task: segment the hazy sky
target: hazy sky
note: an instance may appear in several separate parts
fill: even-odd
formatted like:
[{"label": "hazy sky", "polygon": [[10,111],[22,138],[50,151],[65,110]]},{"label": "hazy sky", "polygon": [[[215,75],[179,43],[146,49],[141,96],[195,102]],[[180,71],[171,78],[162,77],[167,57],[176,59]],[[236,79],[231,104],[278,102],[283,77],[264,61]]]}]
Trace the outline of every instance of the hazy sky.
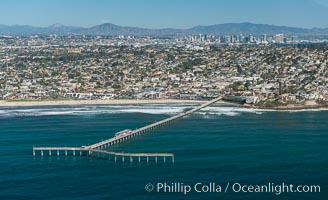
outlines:
[{"label": "hazy sky", "polygon": [[312,27],[328,27],[328,0],[0,0],[0,24],[11,25],[17,24],[24,25],[47,26],[56,23],[60,23],[66,25],[70,25],[88,27],[108,22],[124,26],[134,26],[150,28],[163,28],[167,27],[178,28],[188,28],[198,25],[208,25],[233,22],[248,22],[311,28]]}]

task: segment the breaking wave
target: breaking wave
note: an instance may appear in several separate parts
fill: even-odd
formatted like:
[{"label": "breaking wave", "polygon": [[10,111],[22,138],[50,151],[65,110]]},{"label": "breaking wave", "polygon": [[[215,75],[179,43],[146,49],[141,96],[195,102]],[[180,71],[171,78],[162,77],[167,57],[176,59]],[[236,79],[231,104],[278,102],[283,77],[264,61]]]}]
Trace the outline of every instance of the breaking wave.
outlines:
[{"label": "breaking wave", "polygon": [[248,113],[260,115],[264,113],[271,112],[310,112],[319,111],[328,110],[328,109],[323,108],[321,109],[310,109],[290,110],[283,110],[263,109],[246,108],[242,107],[219,107],[215,106],[217,107],[207,107],[199,111],[198,110],[198,114],[207,115],[217,115],[236,116],[244,113]]},{"label": "breaking wave", "polygon": [[[149,104],[147,105],[104,105],[90,106],[90,105],[74,107],[22,107],[4,107],[0,108],[0,117],[4,117],[35,116],[58,115],[87,115],[108,114],[131,113],[158,114],[174,115],[180,113],[184,112],[196,106],[197,105],[191,104],[181,104],[177,105],[171,104]],[[205,117],[212,116],[218,116],[222,115],[227,116],[236,116],[240,115],[244,113],[248,113],[260,115],[266,112],[296,112],[313,111],[328,110],[326,109],[316,109],[300,110],[280,111],[272,110],[256,109],[239,107],[217,106],[207,107],[195,113],[196,115],[200,115]]]},{"label": "breaking wave", "polygon": [[86,115],[107,114],[132,113],[157,114],[165,114],[172,115],[177,114],[182,112],[186,109],[192,108],[194,106],[186,105],[176,105],[178,106],[170,105],[115,105],[111,106],[92,106],[70,107],[58,107],[36,108],[0,108],[0,117],[8,117],[31,116],[35,116],[58,115]]},{"label": "breaking wave", "polygon": [[218,115],[235,116],[239,115],[242,113],[248,113],[261,114],[264,112],[255,109],[251,109],[239,107],[206,107],[198,112],[198,113],[206,115]]}]

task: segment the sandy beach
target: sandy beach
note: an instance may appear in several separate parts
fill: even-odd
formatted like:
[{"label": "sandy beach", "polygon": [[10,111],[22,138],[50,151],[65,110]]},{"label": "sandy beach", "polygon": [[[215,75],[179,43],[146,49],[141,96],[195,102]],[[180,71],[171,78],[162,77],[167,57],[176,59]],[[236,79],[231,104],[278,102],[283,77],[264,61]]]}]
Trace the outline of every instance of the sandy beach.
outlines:
[{"label": "sandy beach", "polygon": [[40,100],[34,101],[0,101],[0,107],[9,107],[30,106],[42,106],[63,105],[108,105],[127,104],[175,104],[196,103],[203,103],[206,101],[194,100],[189,100],[161,99],[147,100],[141,99],[143,100],[131,99],[114,99],[110,100],[54,100],[38,101]]},{"label": "sandy beach", "polygon": [[[42,106],[57,106],[64,105],[62,106],[69,105],[121,105],[144,104],[189,104],[187,103],[196,104],[201,104],[207,102],[200,100],[190,100],[168,99],[113,99],[109,100],[46,100],[42,101],[42,100],[18,101],[10,101],[0,100],[0,107],[19,107]],[[247,104],[243,105],[232,102],[220,101],[215,104],[229,104],[237,106],[242,106],[245,108],[253,109],[270,110],[296,110],[319,109],[327,109],[327,106],[319,105],[306,105],[288,106],[268,107],[249,105]]]}]

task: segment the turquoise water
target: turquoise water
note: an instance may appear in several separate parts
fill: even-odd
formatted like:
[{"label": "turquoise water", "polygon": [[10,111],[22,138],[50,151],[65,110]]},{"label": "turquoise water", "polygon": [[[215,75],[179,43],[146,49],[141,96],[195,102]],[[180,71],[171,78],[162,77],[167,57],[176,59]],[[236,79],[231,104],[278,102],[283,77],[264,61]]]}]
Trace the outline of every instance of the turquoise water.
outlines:
[{"label": "turquoise water", "polygon": [[[78,146],[91,144],[113,136],[115,132],[128,128],[133,129],[165,118],[192,107],[192,105],[169,105],[119,106],[82,106],[18,108],[0,108],[0,199],[159,199],[328,199],[328,187],[328,111],[281,112],[249,110],[230,106],[208,108],[172,124],[113,147],[111,150],[129,152],[166,152],[175,154],[175,163],[144,163],[115,162],[97,158],[55,156],[42,158],[38,155],[33,159],[32,146]],[[145,185],[149,183],[155,184],[165,182],[169,184],[174,182],[192,185],[198,182],[205,184],[213,182],[219,185],[229,183],[238,183],[256,185],[271,183],[278,184],[282,183],[298,185],[320,185],[321,193],[283,193],[279,195],[272,193],[246,193],[229,191],[217,193],[201,193],[191,192],[187,194],[159,191],[146,192]]]}]

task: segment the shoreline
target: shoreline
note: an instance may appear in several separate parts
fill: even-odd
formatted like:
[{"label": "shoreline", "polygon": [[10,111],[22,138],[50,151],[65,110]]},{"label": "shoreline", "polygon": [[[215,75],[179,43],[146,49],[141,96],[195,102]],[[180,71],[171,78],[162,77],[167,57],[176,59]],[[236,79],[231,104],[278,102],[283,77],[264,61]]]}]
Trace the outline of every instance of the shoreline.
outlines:
[{"label": "shoreline", "polygon": [[[44,100],[16,101],[12,101],[0,100],[0,108],[5,107],[22,107],[45,106],[64,106],[85,105],[114,105],[149,104],[185,104],[189,103],[196,104],[207,102],[206,100],[191,100],[169,99],[112,99],[108,100]],[[322,105],[306,105],[288,106],[268,107],[258,106],[246,104],[242,105],[237,103],[224,101],[220,101],[214,104],[226,104],[237,105],[244,108],[264,110],[273,110],[280,111],[287,110],[285,111],[292,110],[309,110],[328,109],[328,106]]]},{"label": "shoreline", "polygon": [[285,106],[267,107],[251,105],[243,105],[244,108],[249,108],[253,109],[266,110],[285,111],[302,110],[315,110],[324,109],[328,109],[328,106],[322,105],[305,105],[289,106]]},{"label": "shoreline", "polygon": [[[47,100],[41,101],[37,100],[25,101],[10,101],[0,100],[0,108],[3,107],[20,107],[41,106],[57,106],[64,105],[62,106],[69,105],[118,105],[139,104],[175,104],[196,103],[203,103],[207,101],[199,100],[189,100],[167,99],[133,99],[112,99],[110,100]],[[220,103],[224,103],[222,102],[217,102]]]}]

